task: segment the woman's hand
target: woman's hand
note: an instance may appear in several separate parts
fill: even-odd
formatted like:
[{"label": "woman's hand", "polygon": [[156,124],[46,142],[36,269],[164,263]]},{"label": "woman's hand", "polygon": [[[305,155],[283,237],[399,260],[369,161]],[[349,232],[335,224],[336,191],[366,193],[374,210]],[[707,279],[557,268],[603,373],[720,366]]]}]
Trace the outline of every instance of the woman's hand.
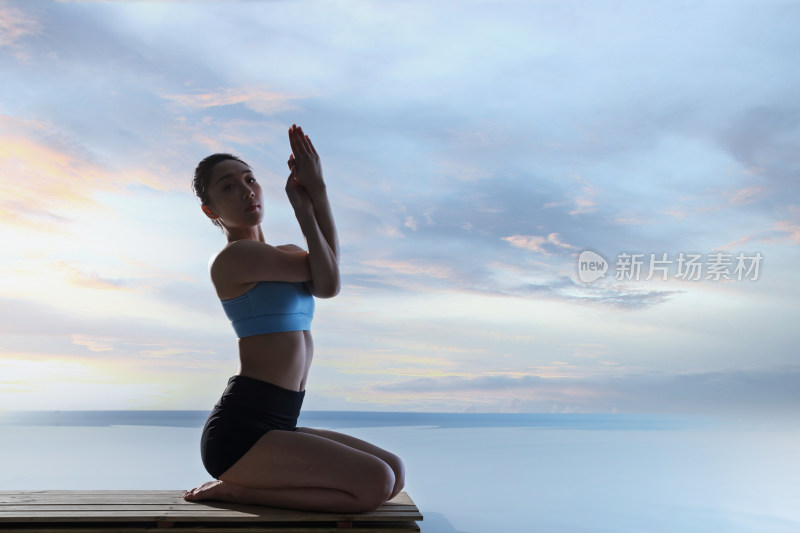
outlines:
[{"label": "woman's hand", "polygon": [[286,184],[285,190],[291,204],[295,211],[295,213],[298,218],[309,215],[314,217],[314,210],[312,200],[308,192],[299,182],[296,175],[296,169],[292,168],[291,172]]},{"label": "woman's hand", "polygon": [[309,194],[313,195],[325,189],[325,184],[323,180],[321,164],[317,153],[308,136],[303,133],[302,129],[294,125],[289,130],[289,138],[292,151],[288,163],[290,169],[296,177],[297,181]]}]

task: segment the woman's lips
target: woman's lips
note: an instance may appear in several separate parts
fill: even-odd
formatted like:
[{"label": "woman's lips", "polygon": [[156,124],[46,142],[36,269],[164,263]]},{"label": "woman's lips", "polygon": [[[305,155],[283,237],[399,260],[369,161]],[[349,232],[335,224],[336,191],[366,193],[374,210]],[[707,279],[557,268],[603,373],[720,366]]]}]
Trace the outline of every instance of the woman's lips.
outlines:
[{"label": "woman's lips", "polygon": [[246,209],[246,211],[250,211],[254,210],[259,207],[259,205],[254,203],[255,204],[250,204]]}]

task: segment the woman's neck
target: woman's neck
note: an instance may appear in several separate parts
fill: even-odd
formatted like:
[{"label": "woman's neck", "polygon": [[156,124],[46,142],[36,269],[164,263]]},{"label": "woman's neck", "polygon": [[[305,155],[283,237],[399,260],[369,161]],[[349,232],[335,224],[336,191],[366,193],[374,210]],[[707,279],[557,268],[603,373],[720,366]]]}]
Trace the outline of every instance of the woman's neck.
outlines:
[{"label": "woman's neck", "polygon": [[262,229],[260,224],[256,226],[247,228],[225,228],[226,230],[227,239],[229,243],[240,240],[253,240],[264,243],[265,241]]}]

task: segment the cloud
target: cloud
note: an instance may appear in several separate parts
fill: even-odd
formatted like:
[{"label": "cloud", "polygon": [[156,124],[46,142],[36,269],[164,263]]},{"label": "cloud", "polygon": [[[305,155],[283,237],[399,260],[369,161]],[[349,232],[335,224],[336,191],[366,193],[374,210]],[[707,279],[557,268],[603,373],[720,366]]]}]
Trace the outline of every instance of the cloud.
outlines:
[{"label": "cloud", "polygon": [[198,355],[200,359],[209,359],[209,354],[230,354],[231,328],[222,320],[217,321],[219,328],[209,328],[199,324],[193,328],[177,329],[163,321],[131,316],[116,317],[109,314],[88,316],[84,313],[64,312],[41,302],[0,296],[0,336],[3,340],[3,345],[0,349],[0,360],[14,353],[27,354],[44,353],[55,358],[60,357],[68,358],[85,354],[85,347],[103,348],[112,347],[115,353],[128,357],[138,355],[155,356],[162,350],[169,348],[179,349],[184,353]]},{"label": "cloud", "polygon": [[243,104],[248,108],[258,113],[268,115],[297,109],[297,105],[293,101],[303,98],[299,96],[273,91],[261,86],[248,86],[246,87],[232,87],[214,91],[210,91],[187,94],[162,94],[163,98],[184,107],[192,109],[206,109],[216,107],[222,107]]},{"label": "cloud", "polygon": [[4,4],[0,4],[0,47],[16,47],[19,41],[28,36],[38,34],[42,28],[40,23],[28,14],[13,7]]},{"label": "cloud", "polygon": [[67,261],[58,261],[53,264],[54,268],[66,273],[70,283],[75,286],[89,289],[112,290],[137,290],[130,286],[130,280],[104,278],[93,272],[85,272]]},{"label": "cloud", "polygon": [[723,371],[668,374],[654,372],[593,377],[554,377],[497,375],[473,377],[449,376],[400,380],[392,383],[374,384],[370,388],[377,397],[399,393],[413,393],[420,405],[447,392],[450,399],[459,398],[467,404],[470,398],[480,397],[492,411],[513,404],[518,407],[518,412],[545,412],[549,411],[655,413],[720,414],[741,416],[774,414],[795,416],[800,410],[800,398],[795,391],[800,378],[800,367],[795,365],[781,368],[751,369],[738,369]]},{"label": "cloud", "polygon": [[[686,289],[674,289],[672,284],[664,289],[640,288],[633,284],[619,283],[611,279],[591,284],[578,283],[575,269],[575,246],[563,242],[557,233],[546,236],[514,235],[501,239],[512,244],[512,248],[538,252],[553,259],[554,265],[478,245],[472,247],[475,251],[469,262],[450,261],[450,256],[442,257],[443,250],[426,253],[424,247],[417,246],[411,253],[428,255],[413,261],[393,259],[369,260],[361,262],[362,267],[346,273],[345,284],[381,288],[399,288],[421,293],[440,292],[446,289],[441,282],[448,282],[451,290],[527,298],[542,298],[606,306],[622,310],[641,309],[657,305],[686,292]],[[460,252],[454,248],[451,255],[456,258]],[[408,257],[398,250],[392,254]],[[504,262],[497,259],[504,256],[508,257]],[[569,250],[569,254],[559,253]]]},{"label": "cloud", "polygon": [[160,345],[156,344],[154,348],[139,351],[138,355],[147,357],[160,358],[183,356],[193,357],[199,355],[214,355],[217,353],[212,350],[199,350],[196,348],[187,347],[182,345]]},{"label": "cloud", "polygon": [[576,174],[573,178],[582,183],[581,192],[580,194],[573,194],[571,195],[576,207],[572,210],[568,211],[568,214],[574,215],[593,212],[597,204],[595,198],[601,190],[587,180]]},{"label": "cloud", "polygon": [[788,170],[786,163],[796,162],[796,135],[800,126],[800,109],[790,101],[776,101],[767,105],[763,104],[752,105],[735,113],[725,125],[720,135],[720,139],[732,155],[742,163],[744,169],[753,172],[772,181],[776,181],[787,187],[797,188],[797,184],[784,172],[779,169]]},{"label": "cloud", "polygon": [[385,260],[364,260],[360,264],[378,268],[379,270],[373,272],[391,271],[390,272],[406,276],[419,276],[443,280],[452,278],[453,272],[451,268],[430,264],[426,265],[411,261]]},{"label": "cloud", "polygon": [[681,290],[666,290],[634,289],[620,285],[609,287],[602,287],[597,285],[589,286],[582,285],[583,290],[573,293],[569,297],[585,303],[605,305],[625,310],[631,310],[649,307],[665,302],[674,297],[685,292]]},{"label": "cloud", "polygon": [[548,256],[553,254],[544,248],[544,244],[550,244],[561,250],[577,250],[578,247],[563,242],[557,233],[549,233],[546,237],[533,235],[514,235],[501,238],[505,241],[516,247],[521,248],[542,254]]},{"label": "cloud", "polygon": [[161,181],[148,172],[131,169],[121,171],[92,162],[93,156],[61,137],[53,127],[43,122],[21,119],[0,114],[0,184],[3,194],[0,198],[0,223],[29,227],[40,231],[57,233],[62,231],[58,223],[70,220],[76,211],[90,210],[107,211],[105,207],[94,199],[95,193],[101,191],[119,191],[129,184],[146,185],[156,189],[162,189]]},{"label": "cloud", "polygon": [[624,225],[628,225],[639,226],[645,224],[652,223],[645,218],[638,215],[631,214],[627,214],[619,213],[613,217],[614,224]]},{"label": "cloud", "polygon": [[739,189],[732,193],[724,193],[731,205],[734,206],[746,205],[759,199],[765,191],[765,188],[761,187],[747,187],[745,188]]},{"label": "cloud", "polygon": [[727,243],[718,247],[718,249],[727,250],[735,249],[747,243],[754,242],[762,242],[770,244],[778,244],[787,242],[793,245],[800,244],[800,224],[790,220],[780,220],[774,222],[771,229],[749,235],[745,235],[733,241]]},{"label": "cloud", "polygon": [[86,346],[89,350],[93,352],[110,351],[114,349],[112,342],[119,339],[108,337],[92,337],[87,335],[73,334],[71,338],[73,344],[81,346]]},{"label": "cloud", "polygon": [[604,355],[611,352],[611,348],[608,346],[596,343],[587,343],[574,343],[569,345],[573,347],[572,357],[577,357],[594,359],[600,355]]},{"label": "cloud", "polygon": [[[731,209],[735,213],[741,213],[741,207],[751,204],[763,199],[769,193],[766,187],[751,186],[729,191],[724,190],[719,193],[715,191],[709,191],[705,194],[698,195],[694,197],[690,196],[683,197],[671,207],[661,210],[661,213],[683,220],[692,217],[696,217]],[[725,202],[719,202],[719,196],[725,198]]]},{"label": "cloud", "polygon": [[789,239],[792,243],[796,244],[800,244],[800,224],[787,220],[775,222],[775,231],[781,232],[785,234],[784,239]]},{"label": "cloud", "polygon": [[526,375],[518,377],[513,377],[501,375],[487,375],[475,377],[457,376],[417,378],[379,385],[373,387],[376,391],[431,392],[454,391],[480,391],[501,390],[505,391],[520,388],[526,388],[540,386],[547,386],[544,378],[536,375]]}]

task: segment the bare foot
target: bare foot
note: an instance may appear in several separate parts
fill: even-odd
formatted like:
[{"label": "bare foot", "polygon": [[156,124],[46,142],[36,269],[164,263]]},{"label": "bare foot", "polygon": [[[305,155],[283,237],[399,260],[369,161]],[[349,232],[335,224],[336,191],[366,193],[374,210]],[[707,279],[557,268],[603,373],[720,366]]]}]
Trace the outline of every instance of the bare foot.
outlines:
[{"label": "bare foot", "polygon": [[209,481],[198,487],[185,492],[183,498],[187,501],[215,500],[219,501],[236,502],[241,500],[235,485],[221,481]]}]

